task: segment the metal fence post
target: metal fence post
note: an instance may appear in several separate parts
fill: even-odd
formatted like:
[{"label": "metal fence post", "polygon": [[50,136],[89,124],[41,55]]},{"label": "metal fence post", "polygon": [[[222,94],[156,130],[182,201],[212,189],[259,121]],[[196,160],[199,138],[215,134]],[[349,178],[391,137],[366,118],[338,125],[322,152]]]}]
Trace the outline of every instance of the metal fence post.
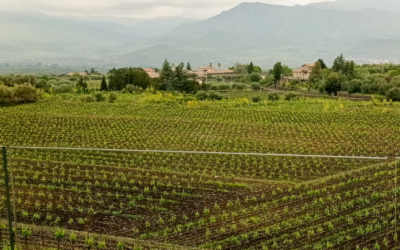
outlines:
[{"label": "metal fence post", "polygon": [[12,216],[10,199],[9,182],[7,164],[7,154],[6,147],[2,145],[3,160],[4,176],[5,180],[6,192],[7,204],[8,216],[9,226],[10,242],[11,250],[14,250],[14,239],[13,235]]}]

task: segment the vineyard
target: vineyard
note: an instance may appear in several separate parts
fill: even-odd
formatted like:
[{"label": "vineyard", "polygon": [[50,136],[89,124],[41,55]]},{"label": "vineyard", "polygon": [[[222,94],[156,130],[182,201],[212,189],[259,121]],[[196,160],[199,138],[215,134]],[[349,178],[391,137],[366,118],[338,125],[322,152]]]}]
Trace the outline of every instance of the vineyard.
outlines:
[{"label": "vineyard", "polygon": [[[0,108],[0,144],[8,147],[7,158],[11,184],[11,197],[17,249],[255,249],[395,249],[398,244],[398,196],[396,159],[399,155],[400,128],[399,105],[391,103],[355,102],[340,100],[305,99],[290,102],[274,101],[234,104],[224,101],[198,106],[136,103],[82,103],[45,101],[34,104]],[[8,231],[4,173],[2,172],[0,239],[4,245],[8,244]],[[67,149],[43,148],[38,147],[62,147]],[[341,156],[365,156],[355,158]]]}]

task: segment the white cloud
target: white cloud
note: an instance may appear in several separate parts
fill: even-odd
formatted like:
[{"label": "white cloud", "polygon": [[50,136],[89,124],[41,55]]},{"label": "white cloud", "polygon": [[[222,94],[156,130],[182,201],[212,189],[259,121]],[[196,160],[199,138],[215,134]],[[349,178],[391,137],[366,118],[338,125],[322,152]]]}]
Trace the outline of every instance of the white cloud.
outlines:
[{"label": "white cloud", "polygon": [[[201,19],[216,15],[237,5],[244,1],[240,0],[0,0],[0,9],[5,9],[37,11],[53,14],[91,15],[106,15],[142,18],[151,18],[163,16],[182,16]],[[259,2],[284,5],[307,4],[313,2],[318,2],[324,0],[259,0]]]}]

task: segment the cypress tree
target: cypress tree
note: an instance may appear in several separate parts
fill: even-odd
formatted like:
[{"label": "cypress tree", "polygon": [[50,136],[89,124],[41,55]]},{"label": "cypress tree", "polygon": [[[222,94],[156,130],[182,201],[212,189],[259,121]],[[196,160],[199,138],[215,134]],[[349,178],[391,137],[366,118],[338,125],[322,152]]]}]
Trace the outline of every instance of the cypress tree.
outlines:
[{"label": "cypress tree", "polygon": [[186,70],[191,71],[192,69],[190,63],[187,63],[187,65]]},{"label": "cypress tree", "polygon": [[111,91],[115,90],[116,89],[116,85],[115,80],[113,75],[110,75],[109,83],[108,86],[108,90]]},{"label": "cypress tree", "polygon": [[252,62],[251,62],[249,66],[248,67],[248,73],[251,74],[254,72],[254,66]]},{"label": "cypress tree", "polygon": [[273,73],[275,81],[275,87],[276,89],[276,85],[279,80],[280,78],[281,80],[281,76],[283,72],[283,69],[282,64],[283,63],[279,62],[274,65]]},{"label": "cypress tree", "polygon": [[101,82],[100,92],[101,91],[108,91],[106,80],[104,75]]}]

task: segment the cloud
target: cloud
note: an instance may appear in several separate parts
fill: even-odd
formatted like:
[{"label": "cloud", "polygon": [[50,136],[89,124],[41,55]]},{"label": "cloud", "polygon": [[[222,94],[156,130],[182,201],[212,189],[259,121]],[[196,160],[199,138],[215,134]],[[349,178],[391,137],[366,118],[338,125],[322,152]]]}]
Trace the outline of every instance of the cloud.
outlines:
[{"label": "cloud", "polygon": [[[152,0],[0,0],[0,9],[8,9],[30,11],[40,11],[51,14],[56,14],[61,15],[65,14],[80,15],[95,15],[120,16],[142,18],[151,18],[163,16],[182,16],[194,18],[207,18],[229,9],[243,2],[242,0]],[[322,0],[260,0],[259,2],[284,5],[307,4],[311,2],[324,1]]]}]

